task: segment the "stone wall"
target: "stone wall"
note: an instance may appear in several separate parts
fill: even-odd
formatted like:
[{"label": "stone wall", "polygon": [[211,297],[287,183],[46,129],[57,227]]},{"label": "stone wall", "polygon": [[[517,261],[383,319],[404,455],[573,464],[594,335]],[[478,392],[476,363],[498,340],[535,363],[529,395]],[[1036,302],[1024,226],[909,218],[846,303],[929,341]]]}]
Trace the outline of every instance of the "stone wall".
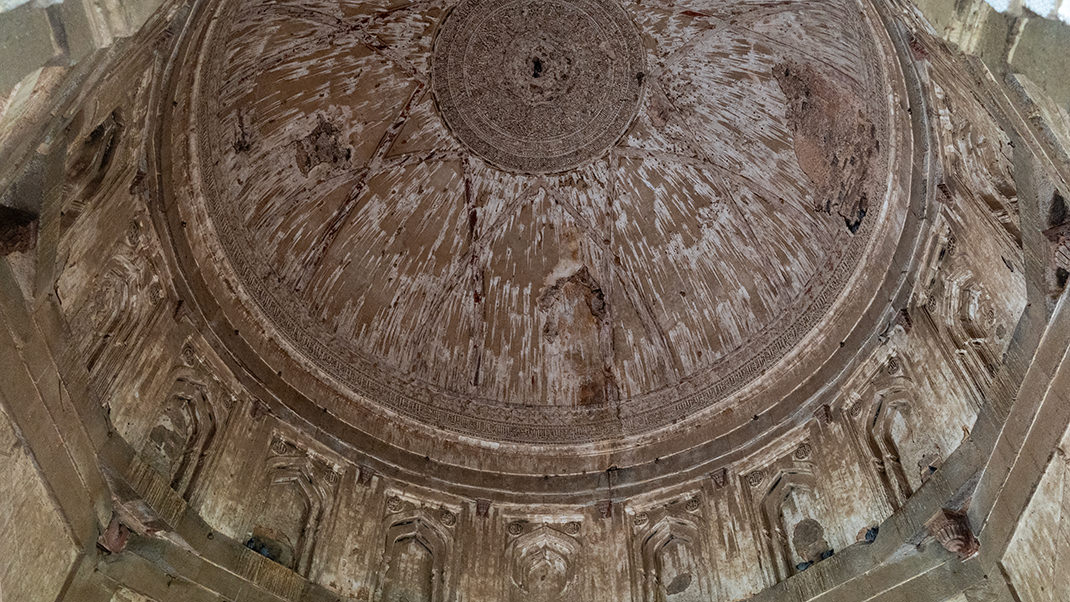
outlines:
[{"label": "stone wall", "polygon": [[110,46],[116,39],[134,35],[163,2],[159,0],[69,0],[65,2],[48,3],[28,2],[0,12],[0,99],[10,100],[11,90],[17,86],[30,87],[47,67],[70,67],[96,51]]},{"label": "stone wall", "polygon": [[1065,51],[1070,43],[1070,25],[1052,17],[1053,14],[1039,16],[1024,7],[1021,2],[1011,2],[1006,12],[1000,12],[983,0],[956,2],[945,0],[916,0],[916,4],[937,33],[965,52],[980,57],[997,75],[1014,74],[1026,77],[1041,89],[1065,111],[1070,111],[1070,83],[1064,75],[1070,71],[1070,54]]},{"label": "stone wall", "polygon": [[1062,599],[1070,588],[1070,561],[1067,554],[1070,543],[1070,465],[1067,460],[1067,451],[1070,447],[1070,431],[1050,456],[1043,477],[1023,515],[1005,556],[1003,564],[1020,599],[1024,602],[1055,602]]},{"label": "stone wall", "polygon": [[[54,600],[60,592],[70,568],[79,552],[67,529],[66,522],[41,475],[31,450],[24,441],[5,412],[0,407],[0,525],[9,535],[0,546],[0,553],[6,559],[0,570],[0,599],[4,600],[33,602]],[[27,403],[28,400],[7,399],[10,391],[3,391],[4,403]]]}]

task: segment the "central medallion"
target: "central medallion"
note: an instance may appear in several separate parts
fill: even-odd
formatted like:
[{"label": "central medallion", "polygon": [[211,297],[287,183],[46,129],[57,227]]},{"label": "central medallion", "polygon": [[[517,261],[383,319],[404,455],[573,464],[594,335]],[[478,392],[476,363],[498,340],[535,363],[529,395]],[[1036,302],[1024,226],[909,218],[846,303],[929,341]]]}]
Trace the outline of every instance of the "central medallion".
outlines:
[{"label": "central medallion", "polygon": [[624,135],[638,110],[645,76],[644,52],[640,37],[627,12],[614,0],[463,0],[446,15],[435,40],[432,68],[432,92],[444,121],[460,142],[492,165],[508,171],[524,173],[553,173],[571,170],[603,156]]}]

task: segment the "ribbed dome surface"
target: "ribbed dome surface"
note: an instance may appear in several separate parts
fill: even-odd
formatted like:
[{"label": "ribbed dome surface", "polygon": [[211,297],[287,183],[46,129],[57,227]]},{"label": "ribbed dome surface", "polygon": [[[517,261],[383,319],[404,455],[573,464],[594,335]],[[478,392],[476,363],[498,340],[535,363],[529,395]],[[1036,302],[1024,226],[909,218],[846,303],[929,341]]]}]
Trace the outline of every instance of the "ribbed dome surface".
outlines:
[{"label": "ribbed dome surface", "polygon": [[259,332],[243,338],[280,340],[304,367],[349,395],[435,426],[487,440],[550,443],[602,441],[650,431],[699,412],[760,377],[807,336],[849,283],[880,218],[890,179],[890,154],[889,87],[869,18],[851,2],[689,2],[687,7],[609,0],[466,0],[445,11],[435,2],[402,7],[270,2],[241,4],[210,30],[195,105],[200,136],[193,141],[208,218],[225,262],[258,315]]}]

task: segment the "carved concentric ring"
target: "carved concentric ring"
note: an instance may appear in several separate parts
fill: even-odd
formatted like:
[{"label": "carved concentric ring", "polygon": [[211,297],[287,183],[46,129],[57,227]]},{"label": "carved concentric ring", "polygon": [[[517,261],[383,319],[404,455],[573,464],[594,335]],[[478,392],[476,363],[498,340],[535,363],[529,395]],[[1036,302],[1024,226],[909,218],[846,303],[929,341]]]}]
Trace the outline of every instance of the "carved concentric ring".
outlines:
[{"label": "carved concentric ring", "polygon": [[642,94],[645,63],[640,37],[628,15],[615,0],[465,0],[455,7],[444,21],[435,40],[432,67],[432,91],[445,122],[456,137],[473,152],[497,167],[521,173],[562,172],[600,158],[621,138],[636,115]]}]

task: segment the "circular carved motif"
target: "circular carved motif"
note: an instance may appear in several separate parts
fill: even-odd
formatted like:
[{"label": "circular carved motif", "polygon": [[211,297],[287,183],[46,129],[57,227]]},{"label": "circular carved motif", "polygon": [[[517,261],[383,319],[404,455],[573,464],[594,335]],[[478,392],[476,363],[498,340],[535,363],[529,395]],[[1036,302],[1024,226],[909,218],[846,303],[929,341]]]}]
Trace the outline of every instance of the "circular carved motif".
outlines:
[{"label": "circular carved motif", "polygon": [[887,361],[887,365],[886,365],[888,374],[893,375],[898,375],[901,370],[901,362],[898,357],[894,356],[890,356]]},{"label": "circular carved motif", "polygon": [[581,530],[581,524],[575,520],[571,522],[567,523],[564,527],[565,532],[570,535],[574,536],[579,534]]},{"label": "circular carved motif", "polygon": [[696,497],[692,497],[687,500],[685,504],[685,509],[690,512],[694,512],[700,509],[700,500]]},{"label": "circular carved motif", "polygon": [[634,516],[633,520],[633,524],[638,527],[646,525],[649,521],[649,515],[645,512],[639,512]]},{"label": "circular carved motif", "polygon": [[293,450],[289,443],[280,438],[274,438],[271,443],[271,451],[276,455],[287,455],[293,452]]},{"label": "circular carved motif", "polygon": [[448,527],[453,527],[456,523],[456,515],[448,509],[442,509],[440,513],[440,520],[442,524]]},{"label": "circular carved motif", "polygon": [[158,282],[153,282],[149,289],[149,294],[151,302],[155,305],[163,301],[166,293],[162,285]]},{"label": "circular carved motif", "polygon": [[812,449],[809,443],[803,443],[797,447],[794,453],[794,458],[798,460],[804,460],[810,457],[812,453]]},{"label": "circular carved motif", "polygon": [[181,350],[181,361],[187,366],[193,366],[196,362],[196,351],[190,343],[186,343]]},{"label": "circular carved motif", "polygon": [[506,170],[525,173],[552,173],[572,169],[604,155],[624,134],[638,111],[645,74],[644,52],[638,32],[625,10],[614,0],[465,0],[455,7],[443,23],[435,41],[432,63],[432,91],[444,120],[458,140],[489,163]]},{"label": "circular carved motif", "polygon": [[128,243],[133,247],[137,247],[140,242],[141,236],[141,224],[136,220],[131,220],[128,226],[126,233]]},{"label": "circular carved motif", "polygon": [[857,400],[850,408],[850,417],[856,418],[862,414],[863,408],[863,403],[861,400]]},{"label": "circular carved motif", "polygon": [[400,498],[396,496],[391,496],[387,501],[387,510],[392,513],[400,512],[403,508],[403,502]]},{"label": "circular carved motif", "polygon": [[515,536],[520,535],[523,531],[523,524],[518,521],[510,523],[507,527],[507,531],[510,535]]},{"label": "circular carved motif", "polygon": [[749,473],[747,477],[747,480],[750,486],[755,487],[760,486],[765,479],[765,475],[764,471],[759,469],[760,470],[755,470]]}]

